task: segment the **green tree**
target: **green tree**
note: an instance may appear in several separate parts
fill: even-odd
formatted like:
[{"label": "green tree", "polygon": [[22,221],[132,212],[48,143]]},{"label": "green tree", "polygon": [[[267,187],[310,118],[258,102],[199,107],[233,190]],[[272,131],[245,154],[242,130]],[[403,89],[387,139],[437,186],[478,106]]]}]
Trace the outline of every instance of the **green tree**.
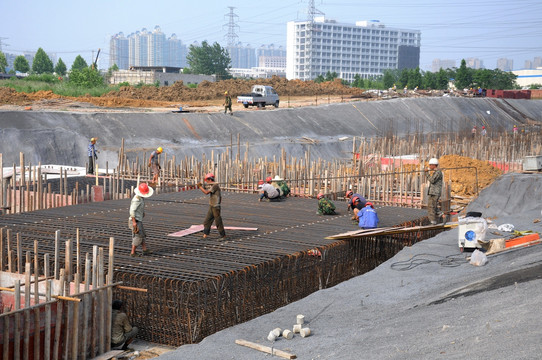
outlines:
[{"label": "green tree", "polygon": [[3,52],[0,51],[0,73],[4,73],[6,72],[7,62],[6,58]]},{"label": "green tree", "polygon": [[448,86],[450,77],[447,71],[442,68],[440,68],[440,69],[436,74],[436,89],[443,90],[449,89],[448,88]]},{"label": "green tree", "polygon": [[517,87],[517,83],[516,82],[517,76],[511,72],[505,72],[499,69],[496,69],[491,72],[493,72],[493,76],[491,84],[491,88],[498,89],[513,89]]},{"label": "green tree", "polygon": [[51,60],[44,50],[40,47],[37,51],[34,57],[32,67],[32,72],[38,74],[49,73],[53,74],[53,64]]},{"label": "green tree", "polygon": [[418,88],[422,86],[422,75],[421,75],[419,67],[414,68],[416,69],[412,69],[409,71],[408,82],[408,87],[411,89],[418,87]]},{"label": "green tree", "polygon": [[22,73],[27,73],[30,71],[30,67],[28,61],[23,55],[20,55],[15,58],[13,66],[15,71],[18,71]]},{"label": "green tree", "polygon": [[66,65],[60,57],[55,67],[55,73],[61,76],[62,76],[66,75],[67,69]]},{"label": "green tree", "polygon": [[321,74],[317,76],[314,80],[315,83],[321,83],[325,81],[325,79],[323,75]]},{"label": "green tree", "polygon": [[403,87],[407,85],[408,85],[409,77],[409,70],[405,68],[401,71],[399,78],[397,82],[399,87]]},{"label": "green tree", "polygon": [[80,71],[88,67],[88,65],[86,61],[80,56],[82,55],[78,55],[75,59],[72,65],[71,70],[71,71],[78,70]]},{"label": "green tree", "polygon": [[428,71],[429,72],[424,72],[423,77],[423,88],[426,89],[437,89],[438,87],[437,82],[437,78],[436,74]]},{"label": "green tree", "polygon": [[388,89],[393,87],[393,83],[394,84],[396,79],[392,72],[388,69],[384,71],[384,72],[382,80],[384,85],[384,88]]},{"label": "green tree", "polygon": [[465,59],[462,59],[459,69],[457,69],[455,79],[455,85],[457,89],[461,89],[468,88],[472,85],[472,74],[471,69],[467,68]]},{"label": "green tree", "polygon": [[334,81],[338,76],[339,75],[335,72],[331,73],[332,72],[328,71],[325,76],[325,80],[326,82],[329,81]]},{"label": "green tree", "polygon": [[187,61],[189,65],[191,73],[210,75],[217,75],[218,79],[224,79],[231,78],[231,76],[228,72],[231,62],[228,52],[216,42],[211,47],[207,41],[203,41],[201,46],[190,45],[187,57]]},{"label": "green tree", "polygon": [[100,75],[98,70],[96,70],[86,67],[81,70],[73,70],[70,72],[69,83],[74,85],[79,86],[86,88],[90,88],[104,85],[104,78]]},{"label": "green tree", "polygon": [[352,83],[352,87],[360,88],[364,88],[364,82],[363,78],[361,78],[360,74],[355,74],[354,76],[354,80]]}]

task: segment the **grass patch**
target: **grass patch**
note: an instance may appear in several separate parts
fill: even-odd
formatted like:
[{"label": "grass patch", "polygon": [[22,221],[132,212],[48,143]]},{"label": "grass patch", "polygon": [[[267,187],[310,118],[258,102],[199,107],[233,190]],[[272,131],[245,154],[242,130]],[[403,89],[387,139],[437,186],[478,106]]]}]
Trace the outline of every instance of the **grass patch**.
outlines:
[{"label": "grass patch", "polygon": [[88,94],[94,97],[98,97],[111,91],[116,91],[120,89],[120,85],[114,85],[108,86],[106,85],[89,88],[73,85],[68,82],[56,79],[52,81],[46,81],[27,79],[8,79],[6,80],[0,80],[0,87],[10,87],[18,92],[31,93],[42,91],[51,91],[56,94],[63,96],[76,97],[81,97]]}]

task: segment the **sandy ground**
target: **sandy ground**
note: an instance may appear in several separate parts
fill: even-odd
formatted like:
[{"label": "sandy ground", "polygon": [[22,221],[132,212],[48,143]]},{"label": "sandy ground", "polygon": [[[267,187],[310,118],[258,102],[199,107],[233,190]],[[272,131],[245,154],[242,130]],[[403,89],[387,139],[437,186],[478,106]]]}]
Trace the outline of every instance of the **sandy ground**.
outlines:
[{"label": "sandy ground", "polygon": [[[211,335],[198,344],[181,346],[178,350],[161,355],[159,359],[265,359],[272,356],[255,350],[236,345],[235,339],[243,339],[294,353],[301,359],[539,359],[542,352],[542,314],[539,310],[542,305],[542,244],[490,256],[487,264],[482,267],[471,266],[457,248],[458,229],[452,229],[433,238],[403,249],[396,256],[369,273],[313,294],[308,297],[253,320]],[[541,217],[540,210],[542,175],[504,175],[478,197],[468,210],[486,212],[495,224],[512,223],[519,230],[542,231],[542,223],[535,221]],[[310,337],[303,338],[297,335],[291,340],[281,339],[272,343],[266,339],[268,332],[277,327],[292,328],[298,314],[303,314],[312,333]],[[489,230],[487,238],[498,237],[496,230]]]}]

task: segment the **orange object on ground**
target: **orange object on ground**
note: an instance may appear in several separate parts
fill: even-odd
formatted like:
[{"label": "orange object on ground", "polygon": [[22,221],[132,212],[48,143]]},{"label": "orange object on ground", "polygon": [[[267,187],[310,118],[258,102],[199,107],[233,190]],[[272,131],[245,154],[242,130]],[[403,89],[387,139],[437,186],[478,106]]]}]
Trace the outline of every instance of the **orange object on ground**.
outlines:
[{"label": "orange object on ground", "polygon": [[507,248],[519,245],[524,244],[540,239],[540,237],[538,233],[533,233],[535,234],[530,234],[525,236],[519,237],[512,239],[506,240],[506,244],[505,247]]},{"label": "orange object on ground", "polygon": [[31,106],[27,106],[23,109],[27,111],[32,110],[32,107]]}]

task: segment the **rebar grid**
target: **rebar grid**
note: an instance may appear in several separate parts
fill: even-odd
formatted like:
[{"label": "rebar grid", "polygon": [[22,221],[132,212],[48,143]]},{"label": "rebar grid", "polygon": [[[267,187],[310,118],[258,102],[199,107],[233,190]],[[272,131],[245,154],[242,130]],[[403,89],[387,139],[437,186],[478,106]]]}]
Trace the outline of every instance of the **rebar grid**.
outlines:
[{"label": "rebar grid", "polygon": [[[226,226],[259,227],[257,232],[228,231],[228,239],[221,242],[215,229],[205,241],[198,233],[179,238],[166,235],[202,222],[207,210],[209,200],[196,190],[170,194],[163,194],[147,199],[145,223],[148,235],[147,245],[155,253],[150,257],[130,258],[131,234],[127,227],[129,200],[122,200],[71,206],[17,215],[0,217],[0,224],[22,234],[23,254],[27,246],[30,250],[34,239],[40,240],[40,251],[50,252],[54,245],[50,240],[55,230],[60,230],[62,239],[75,238],[76,229],[79,229],[81,253],[91,252],[93,245],[106,246],[110,236],[115,236],[116,252],[114,282],[122,281],[124,285],[148,289],[147,293],[116,290],[116,296],[126,302],[133,323],[141,328],[141,339],[175,346],[196,342],[221,329],[249,320],[304,297],[315,291],[332,286],[369,270],[391,257],[405,245],[409,245],[422,239],[421,234],[407,234],[348,240],[325,240],[327,236],[357,228],[345,211],[346,204],[337,203],[339,216],[316,216],[317,201],[312,199],[290,198],[278,203],[258,203],[256,195],[223,192],[223,218]],[[410,223],[418,224],[425,220],[425,212],[416,209],[384,207],[378,209],[382,227]],[[322,257],[309,255],[310,249],[318,249]],[[436,232],[427,232],[423,236],[432,236]]]}]

